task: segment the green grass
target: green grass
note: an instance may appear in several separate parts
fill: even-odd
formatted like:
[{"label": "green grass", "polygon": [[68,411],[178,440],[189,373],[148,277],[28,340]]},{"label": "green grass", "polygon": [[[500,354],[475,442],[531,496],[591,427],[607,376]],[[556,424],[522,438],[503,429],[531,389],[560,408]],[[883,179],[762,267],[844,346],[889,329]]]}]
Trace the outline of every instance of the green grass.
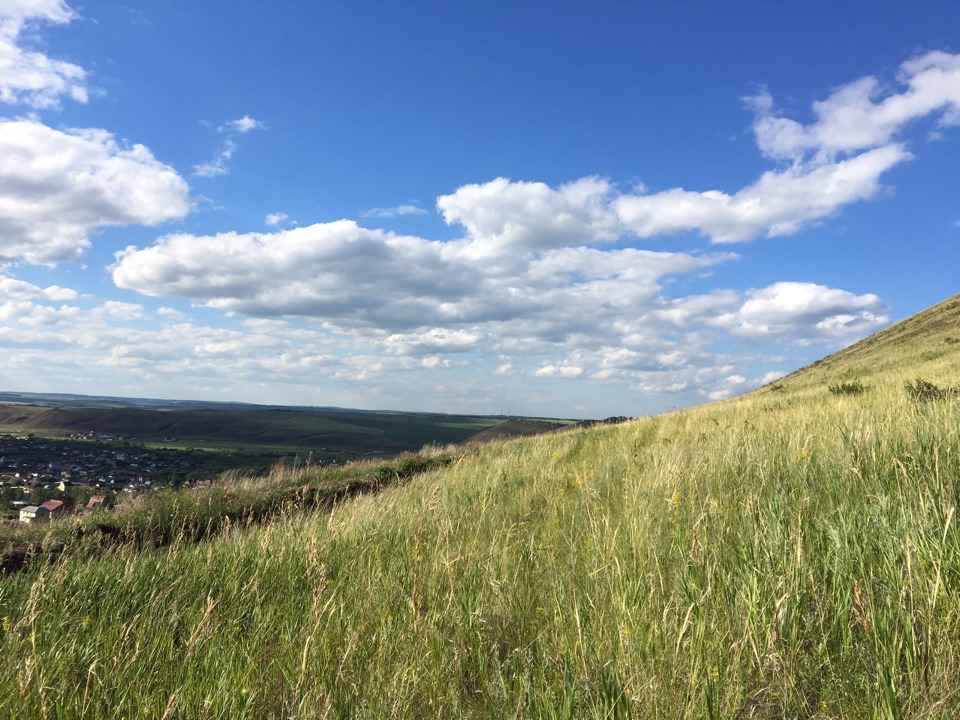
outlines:
[{"label": "green grass", "polygon": [[443,444],[460,442],[471,435],[500,423],[499,418],[401,413],[240,409],[152,410],[129,408],[76,407],[48,408],[0,405],[0,432],[23,435],[31,432],[39,437],[61,437],[69,433],[93,431],[102,435],[134,437],[151,443],[175,437],[177,441],[166,446],[209,447],[246,446],[303,450],[319,450],[325,446],[332,452],[359,454],[376,451],[394,454],[419,448],[427,444]]},{"label": "green grass", "polygon": [[821,379],[787,378],[784,390],[763,389],[742,398],[654,418],[327,471],[279,468],[262,480],[230,476],[212,488],[147,500],[117,516],[118,526],[134,528],[123,542],[107,543],[94,531],[70,541],[68,525],[33,540],[54,551],[0,582],[0,705],[25,718],[827,718],[955,718],[960,707],[960,398],[916,403],[904,386],[918,377],[945,388],[960,385],[956,343],[953,356],[940,355],[863,376],[864,393],[832,394]]}]

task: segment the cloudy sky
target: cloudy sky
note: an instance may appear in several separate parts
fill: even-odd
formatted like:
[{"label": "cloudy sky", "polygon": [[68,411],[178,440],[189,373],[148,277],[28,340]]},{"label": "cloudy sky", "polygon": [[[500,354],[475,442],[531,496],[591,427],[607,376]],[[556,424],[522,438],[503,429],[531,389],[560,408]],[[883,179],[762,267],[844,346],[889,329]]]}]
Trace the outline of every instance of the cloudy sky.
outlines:
[{"label": "cloudy sky", "polygon": [[0,0],[0,389],[304,405],[570,417],[636,416],[731,396],[772,380],[956,293],[960,254],[960,8],[953,3],[835,2],[721,3],[390,0],[338,2]]}]

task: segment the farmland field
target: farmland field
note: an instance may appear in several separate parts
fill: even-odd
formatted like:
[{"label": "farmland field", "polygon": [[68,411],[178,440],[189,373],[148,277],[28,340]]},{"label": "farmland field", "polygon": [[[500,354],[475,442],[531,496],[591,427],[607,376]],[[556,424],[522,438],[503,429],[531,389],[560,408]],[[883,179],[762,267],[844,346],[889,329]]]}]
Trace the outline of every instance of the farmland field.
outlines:
[{"label": "farmland field", "polygon": [[[256,406],[203,407],[184,409],[169,409],[161,405],[147,408],[127,406],[104,407],[91,398],[84,407],[80,398],[73,398],[67,406],[43,405],[45,399],[5,393],[0,398],[0,433],[35,434],[50,437],[92,434],[102,437],[119,438],[159,447],[194,448],[287,456],[295,454],[342,461],[370,455],[391,455],[433,444],[440,445],[460,443],[473,435],[503,423],[507,419],[498,417],[302,408],[263,408]],[[547,420],[545,429],[560,427],[566,422]]]}]

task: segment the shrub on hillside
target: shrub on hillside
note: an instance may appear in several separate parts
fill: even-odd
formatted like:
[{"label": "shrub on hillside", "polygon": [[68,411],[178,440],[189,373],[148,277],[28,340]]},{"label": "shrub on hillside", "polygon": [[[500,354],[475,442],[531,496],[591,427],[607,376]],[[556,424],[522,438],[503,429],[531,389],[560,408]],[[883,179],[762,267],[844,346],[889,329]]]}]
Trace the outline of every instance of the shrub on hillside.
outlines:
[{"label": "shrub on hillside", "polygon": [[860,381],[856,380],[852,381],[845,381],[827,386],[829,391],[830,392],[837,395],[859,395],[866,391],[866,387]]},{"label": "shrub on hillside", "polygon": [[924,402],[937,401],[960,396],[960,387],[941,387],[931,382],[918,378],[912,383],[908,381],[906,384],[906,392],[911,399],[918,402]]}]

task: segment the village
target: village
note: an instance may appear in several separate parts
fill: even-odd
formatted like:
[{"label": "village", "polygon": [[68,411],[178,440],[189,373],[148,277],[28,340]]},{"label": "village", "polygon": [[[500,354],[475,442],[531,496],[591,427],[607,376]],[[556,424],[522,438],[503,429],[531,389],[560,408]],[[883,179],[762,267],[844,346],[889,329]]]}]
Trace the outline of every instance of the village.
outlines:
[{"label": "village", "polygon": [[152,449],[120,439],[89,434],[61,439],[52,439],[0,433],[0,516],[7,521],[42,522],[77,512],[112,508],[121,496],[137,494],[168,486],[177,487],[194,484],[204,473],[197,471],[202,465],[201,451],[180,451],[169,449]]}]

